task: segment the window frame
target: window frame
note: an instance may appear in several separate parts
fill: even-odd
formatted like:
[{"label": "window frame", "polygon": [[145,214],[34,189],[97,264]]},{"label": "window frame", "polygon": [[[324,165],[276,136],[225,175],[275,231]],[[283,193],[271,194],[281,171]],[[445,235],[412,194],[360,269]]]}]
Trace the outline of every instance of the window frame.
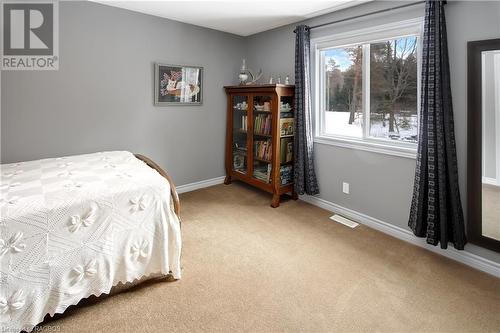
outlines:
[{"label": "window frame", "polygon": [[361,138],[331,134],[325,133],[325,99],[324,93],[325,89],[324,58],[321,53],[328,49],[362,45],[362,52],[363,56],[362,63],[362,106],[364,119],[370,119],[370,73],[368,69],[370,65],[370,43],[374,43],[409,36],[417,36],[417,115],[419,119],[420,113],[421,77],[421,67],[423,18],[419,17],[409,20],[401,21],[369,28],[311,39],[311,54],[313,73],[312,83],[313,91],[314,128],[314,142],[331,145],[409,158],[416,158],[417,143],[403,142],[370,136],[370,124],[363,126],[363,134]]}]

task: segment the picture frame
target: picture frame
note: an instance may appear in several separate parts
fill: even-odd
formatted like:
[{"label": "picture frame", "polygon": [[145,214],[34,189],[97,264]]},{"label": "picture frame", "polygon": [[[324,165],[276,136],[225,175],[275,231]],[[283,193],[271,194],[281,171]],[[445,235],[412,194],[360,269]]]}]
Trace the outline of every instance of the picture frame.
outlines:
[{"label": "picture frame", "polygon": [[203,97],[203,67],[198,66],[178,65],[155,63],[154,70],[154,104],[157,106],[185,106],[202,105]]},{"label": "picture frame", "polygon": [[233,169],[237,171],[245,169],[245,156],[241,154],[235,154],[233,157]]},{"label": "picture frame", "polygon": [[294,118],[283,118],[285,119],[280,119],[280,134],[282,137],[285,136],[293,136],[294,134]]}]

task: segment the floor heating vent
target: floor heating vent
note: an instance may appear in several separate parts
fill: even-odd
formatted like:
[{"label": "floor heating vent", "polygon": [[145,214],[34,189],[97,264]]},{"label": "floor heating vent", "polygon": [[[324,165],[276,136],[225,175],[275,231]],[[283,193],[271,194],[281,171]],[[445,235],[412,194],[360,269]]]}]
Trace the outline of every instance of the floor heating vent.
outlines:
[{"label": "floor heating vent", "polygon": [[336,214],[330,217],[330,219],[334,221],[342,224],[351,228],[354,228],[358,226],[359,224],[342,216]]}]

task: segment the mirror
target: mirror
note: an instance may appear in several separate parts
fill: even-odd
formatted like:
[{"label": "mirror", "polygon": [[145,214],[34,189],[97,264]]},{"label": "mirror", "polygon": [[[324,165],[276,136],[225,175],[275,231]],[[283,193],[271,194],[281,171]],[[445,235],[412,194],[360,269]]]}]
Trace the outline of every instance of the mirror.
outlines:
[{"label": "mirror", "polygon": [[483,135],[482,144],[482,235],[493,239],[500,240],[500,50],[483,51],[481,55],[482,61],[482,131]]},{"label": "mirror", "polygon": [[468,196],[468,215],[467,224],[469,242],[500,252],[500,39],[468,42]]}]

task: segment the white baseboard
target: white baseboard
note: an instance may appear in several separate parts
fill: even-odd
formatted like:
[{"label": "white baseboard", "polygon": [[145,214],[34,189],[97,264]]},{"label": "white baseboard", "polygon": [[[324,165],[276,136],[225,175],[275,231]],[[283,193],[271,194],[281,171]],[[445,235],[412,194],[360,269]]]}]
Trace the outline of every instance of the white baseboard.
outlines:
[{"label": "white baseboard", "polygon": [[192,191],[199,189],[221,184],[224,182],[225,176],[220,176],[222,177],[211,178],[213,179],[204,180],[196,182],[178,186],[177,185],[176,189],[179,194]]},{"label": "white baseboard", "polygon": [[426,243],[425,239],[414,236],[410,230],[399,227],[377,219],[333,203],[317,197],[304,195],[300,199],[311,204],[332,212],[337,213],[355,221],[387,234],[402,240],[421,247],[459,262],[497,277],[500,277],[500,264],[469,252],[465,251],[459,251],[453,248],[449,248],[445,250],[435,246]]},{"label": "white baseboard", "polygon": [[482,179],[482,183],[484,184],[496,186],[500,186],[500,180],[499,182],[496,178],[492,178],[483,176]]}]

